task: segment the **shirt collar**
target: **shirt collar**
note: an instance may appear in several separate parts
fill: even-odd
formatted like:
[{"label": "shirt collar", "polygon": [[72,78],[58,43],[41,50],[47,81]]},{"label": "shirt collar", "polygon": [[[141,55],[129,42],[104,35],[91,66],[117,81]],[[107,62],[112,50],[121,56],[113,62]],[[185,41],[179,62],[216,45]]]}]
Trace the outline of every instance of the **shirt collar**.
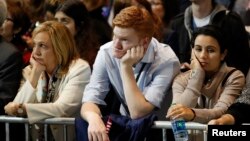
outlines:
[{"label": "shirt collar", "polygon": [[154,48],[157,46],[158,42],[155,38],[152,38],[149,44],[146,52],[144,56],[140,62],[145,63],[152,63],[154,60],[154,55],[155,57],[154,52]]}]

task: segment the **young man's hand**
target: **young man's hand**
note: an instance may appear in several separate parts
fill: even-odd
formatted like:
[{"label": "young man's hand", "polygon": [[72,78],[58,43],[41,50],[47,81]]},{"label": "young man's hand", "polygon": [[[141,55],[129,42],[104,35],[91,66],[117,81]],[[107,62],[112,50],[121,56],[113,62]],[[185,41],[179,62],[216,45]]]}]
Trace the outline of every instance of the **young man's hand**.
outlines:
[{"label": "young man's hand", "polygon": [[93,114],[89,114],[88,123],[89,121],[88,132],[88,137],[89,141],[109,141],[109,139],[106,129],[106,127],[99,115],[98,115],[94,113]]},{"label": "young man's hand", "polygon": [[143,57],[144,55],[144,47],[142,46],[138,46],[140,45],[130,48],[132,49],[127,50],[127,53],[121,58],[121,62],[122,64],[132,66],[139,62]]}]

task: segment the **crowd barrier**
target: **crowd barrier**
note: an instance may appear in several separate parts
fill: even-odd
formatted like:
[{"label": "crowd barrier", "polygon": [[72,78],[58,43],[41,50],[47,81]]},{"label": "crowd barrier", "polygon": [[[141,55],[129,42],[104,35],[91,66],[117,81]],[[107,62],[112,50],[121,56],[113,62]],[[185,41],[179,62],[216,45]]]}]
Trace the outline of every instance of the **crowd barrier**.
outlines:
[{"label": "crowd barrier", "polygon": [[[25,137],[26,141],[29,141],[29,127],[30,125],[27,118],[16,117],[6,116],[0,116],[0,122],[5,123],[6,139],[6,141],[9,141],[10,139],[9,124],[12,123],[21,123],[25,124]],[[44,127],[45,141],[47,141],[47,135],[48,125],[52,124],[55,125],[63,125],[64,127],[64,141],[68,140],[67,139],[66,133],[67,131],[67,125],[73,125],[74,123],[74,118],[50,118],[36,123],[43,124],[44,124]],[[207,141],[207,125],[193,122],[187,122],[186,125],[187,129],[192,130],[201,130],[203,131],[204,139],[202,140]],[[166,129],[171,129],[171,122],[167,121],[155,121],[153,126],[152,128],[162,129],[163,133],[163,141],[167,141],[167,138],[165,133],[166,131]]]},{"label": "crowd barrier", "polygon": [[[186,127],[191,133],[191,134],[197,131],[197,130],[199,131],[203,131],[203,141],[207,141],[207,126],[208,125],[194,122],[186,122]],[[166,129],[171,129],[171,122],[169,121],[155,121],[153,126],[152,128],[162,129],[163,135],[163,141],[167,141],[166,133]]]}]

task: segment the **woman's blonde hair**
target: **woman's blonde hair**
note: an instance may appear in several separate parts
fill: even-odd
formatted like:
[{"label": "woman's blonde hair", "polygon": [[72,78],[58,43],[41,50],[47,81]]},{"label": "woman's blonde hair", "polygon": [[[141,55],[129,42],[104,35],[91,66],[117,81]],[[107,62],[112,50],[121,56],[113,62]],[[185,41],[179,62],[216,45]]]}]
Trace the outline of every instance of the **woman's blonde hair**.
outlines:
[{"label": "woman's blonde hair", "polygon": [[35,28],[32,34],[33,39],[38,33],[43,32],[47,32],[51,41],[53,50],[54,52],[59,65],[60,65],[59,75],[63,75],[67,73],[70,65],[73,60],[79,57],[75,44],[74,39],[67,27],[66,27],[62,24],[56,21],[46,21]]}]

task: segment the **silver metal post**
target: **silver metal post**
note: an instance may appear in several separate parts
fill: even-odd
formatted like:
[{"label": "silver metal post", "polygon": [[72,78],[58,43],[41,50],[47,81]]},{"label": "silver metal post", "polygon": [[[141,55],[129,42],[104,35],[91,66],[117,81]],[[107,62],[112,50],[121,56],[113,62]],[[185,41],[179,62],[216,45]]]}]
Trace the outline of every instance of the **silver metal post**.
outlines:
[{"label": "silver metal post", "polygon": [[164,129],[166,128],[162,129],[163,139],[163,141],[167,141],[166,129]]},{"label": "silver metal post", "polygon": [[45,141],[48,141],[48,133],[47,135],[48,131],[48,124],[44,124],[44,133]]},{"label": "silver metal post", "polygon": [[6,137],[6,141],[10,141],[10,134],[9,136],[10,132],[9,127],[9,123],[7,121],[5,124]]},{"label": "silver metal post", "polygon": [[64,138],[64,141],[67,141],[67,126],[65,125],[63,125]]},{"label": "silver metal post", "polygon": [[29,124],[27,122],[25,125],[25,140],[28,141],[29,141]]}]

